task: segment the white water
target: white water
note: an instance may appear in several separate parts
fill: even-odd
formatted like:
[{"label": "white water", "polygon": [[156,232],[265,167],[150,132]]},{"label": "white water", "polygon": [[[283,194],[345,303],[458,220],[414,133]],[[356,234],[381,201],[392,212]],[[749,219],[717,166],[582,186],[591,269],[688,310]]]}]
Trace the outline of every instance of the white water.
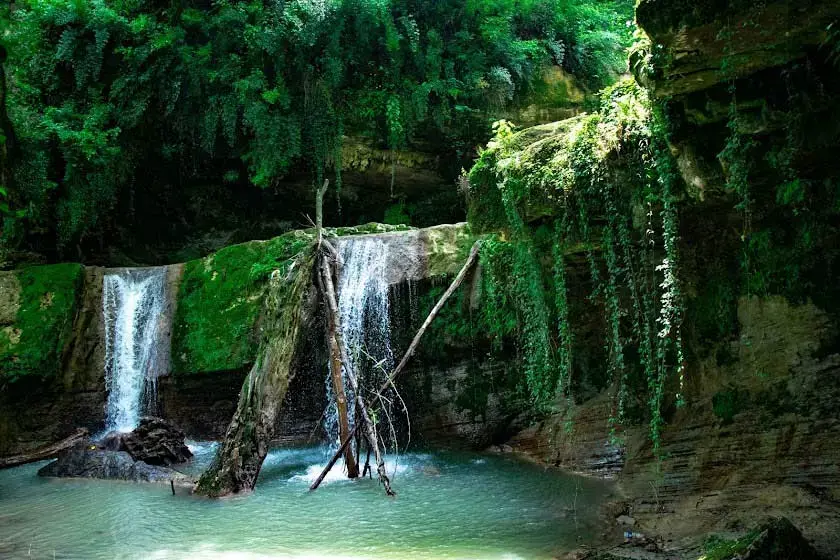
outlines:
[{"label": "white water", "polygon": [[[339,274],[337,290],[341,332],[343,341],[347,348],[352,369],[362,379],[387,375],[394,364],[390,341],[390,314],[386,268],[388,260],[388,246],[380,238],[362,237],[356,239],[348,238],[339,242],[338,250],[343,262]],[[332,441],[338,441],[337,411],[333,403],[325,419],[325,430]],[[327,384],[328,402],[333,402],[333,392],[331,380],[328,375]],[[348,402],[353,402],[354,396],[352,390],[345,381],[345,390]],[[353,423],[351,414],[351,428]]]},{"label": "white water", "polygon": [[168,331],[166,307],[166,266],[143,269],[128,269],[106,274],[103,281],[103,307],[106,341],[105,372],[107,392],[106,430],[129,431],[136,427],[142,414],[153,412],[156,395],[156,381],[158,376],[165,372],[168,359]]}]

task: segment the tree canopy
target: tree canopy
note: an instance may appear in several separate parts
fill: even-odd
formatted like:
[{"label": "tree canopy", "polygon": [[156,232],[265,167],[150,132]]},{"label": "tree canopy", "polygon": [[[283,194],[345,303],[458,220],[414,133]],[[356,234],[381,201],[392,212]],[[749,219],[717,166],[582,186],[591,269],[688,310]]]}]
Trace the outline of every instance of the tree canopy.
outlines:
[{"label": "tree canopy", "polygon": [[345,133],[367,137],[385,149],[396,149],[429,139],[472,150],[476,142],[488,139],[493,113],[538,91],[545,67],[560,66],[593,91],[624,71],[625,48],[631,36],[632,4],[629,0],[299,0],[19,0],[0,9],[1,40],[9,54],[5,62],[4,142],[15,147],[4,160],[2,200],[4,242],[17,245],[33,234],[49,237],[61,250],[106,229],[120,203],[149,195],[144,187],[155,180],[175,187],[184,180],[197,179],[245,188],[275,186],[293,166],[308,168],[317,184],[329,171],[340,187],[340,144]]}]

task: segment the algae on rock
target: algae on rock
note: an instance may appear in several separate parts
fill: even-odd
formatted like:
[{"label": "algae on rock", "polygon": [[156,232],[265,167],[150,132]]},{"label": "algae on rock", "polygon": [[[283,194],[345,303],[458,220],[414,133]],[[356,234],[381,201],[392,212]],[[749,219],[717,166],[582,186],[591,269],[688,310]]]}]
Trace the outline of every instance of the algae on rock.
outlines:
[{"label": "algae on rock", "polygon": [[199,480],[195,492],[215,497],[253,489],[274,432],[277,417],[293,375],[293,362],[303,328],[312,311],[312,276],[314,253],[310,239],[309,246],[293,257],[280,264],[271,272],[265,296],[262,335],[258,357],[243,384],[237,407],[222,444],[213,463]]},{"label": "algae on rock", "polygon": [[4,291],[0,311],[0,380],[14,380],[27,376],[50,378],[60,375],[63,354],[71,336],[73,323],[84,283],[84,273],[82,265],[70,263],[29,267],[18,271],[0,273],[0,285]]},{"label": "algae on rock", "polygon": [[239,370],[253,363],[259,345],[258,320],[262,309],[267,277],[278,265],[304,248],[309,242],[309,236],[303,232],[294,231],[267,241],[255,241],[227,247],[207,257],[186,263],[179,290],[177,310],[173,333],[172,367],[174,375]]}]

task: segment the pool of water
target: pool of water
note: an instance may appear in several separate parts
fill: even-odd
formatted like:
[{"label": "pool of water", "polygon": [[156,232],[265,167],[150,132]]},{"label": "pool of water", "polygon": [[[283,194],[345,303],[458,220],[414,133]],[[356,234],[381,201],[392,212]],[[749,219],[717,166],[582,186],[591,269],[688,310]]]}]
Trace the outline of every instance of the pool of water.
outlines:
[{"label": "pool of water", "polygon": [[[168,486],[82,479],[46,479],[35,476],[42,463],[0,471],[0,558],[147,559],[210,559],[337,558],[416,559],[439,558],[480,559],[550,558],[589,539],[596,529],[596,510],[610,490],[605,483],[546,470],[513,457],[457,453],[406,454],[388,460],[398,497],[389,500],[374,479],[347,481],[336,468],[317,492],[309,493],[308,487],[327,459],[328,451],[322,448],[275,450],[268,455],[255,493],[221,500],[199,498],[180,491],[173,497]],[[214,444],[192,444],[197,459],[187,470],[197,472],[212,457]]]}]

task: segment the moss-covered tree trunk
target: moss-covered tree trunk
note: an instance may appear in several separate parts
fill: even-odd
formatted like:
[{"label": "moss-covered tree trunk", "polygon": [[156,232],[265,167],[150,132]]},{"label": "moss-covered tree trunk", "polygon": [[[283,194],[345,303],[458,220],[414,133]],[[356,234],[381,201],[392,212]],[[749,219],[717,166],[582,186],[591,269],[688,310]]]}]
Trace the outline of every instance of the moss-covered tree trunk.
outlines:
[{"label": "moss-covered tree trunk", "polygon": [[277,417],[293,375],[291,369],[303,326],[311,310],[313,250],[309,248],[288,262],[285,271],[277,270],[271,275],[265,303],[264,335],[257,361],[244,381],[237,407],[218,454],[208,470],[203,473],[195,489],[196,493],[217,497],[253,489],[273,435]]}]

